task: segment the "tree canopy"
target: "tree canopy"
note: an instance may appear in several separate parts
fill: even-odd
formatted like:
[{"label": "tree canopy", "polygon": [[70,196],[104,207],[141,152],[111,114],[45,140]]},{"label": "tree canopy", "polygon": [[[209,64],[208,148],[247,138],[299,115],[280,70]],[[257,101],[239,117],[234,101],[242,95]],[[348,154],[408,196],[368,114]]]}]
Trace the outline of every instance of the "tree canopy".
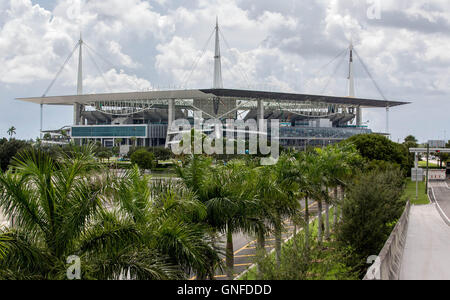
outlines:
[{"label": "tree canopy", "polygon": [[383,161],[395,164],[401,167],[403,171],[407,172],[410,167],[410,163],[408,158],[409,154],[408,149],[404,145],[393,142],[384,136],[376,134],[362,134],[360,135],[356,135],[342,142],[345,144],[349,143],[355,145],[356,149],[360,152],[361,156],[365,158],[369,161]]},{"label": "tree canopy", "polygon": [[11,162],[11,159],[20,151],[31,146],[28,142],[14,139],[10,140],[4,138],[0,140],[0,166],[2,171],[6,171]]}]

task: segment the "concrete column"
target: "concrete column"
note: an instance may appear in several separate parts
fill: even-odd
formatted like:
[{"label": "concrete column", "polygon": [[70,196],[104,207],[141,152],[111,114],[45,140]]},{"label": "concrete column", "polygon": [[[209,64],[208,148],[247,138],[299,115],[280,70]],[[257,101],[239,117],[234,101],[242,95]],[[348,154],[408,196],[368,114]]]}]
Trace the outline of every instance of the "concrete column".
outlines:
[{"label": "concrete column", "polygon": [[265,130],[264,125],[264,117],[265,113],[264,108],[264,101],[262,100],[258,100],[257,105],[257,113],[258,129],[260,131]]},{"label": "concrete column", "polygon": [[362,114],[361,107],[359,106],[357,106],[356,111],[356,125],[358,126],[362,126]]},{"label": "concrete column", "polygon": [[73,125],[80,125],[81,109],[81,105],[77,103],[76,102],[73,106],[74,110],[73,121]]},{"label": "concrete column", "polygon": [[168,110],[168,121],[169,129],[172,123],[175,119],[175,99],[169,99]]},{"label": "concrete column", "polygon": [[[175,99],[169,99],[168,108],[168,125],[166,139],[165,147],[168,148],[170,135],[169,135],[171,127],[172,124],[175,119]],[[158,142],[158,147],[159,145],[159,140]]]}]

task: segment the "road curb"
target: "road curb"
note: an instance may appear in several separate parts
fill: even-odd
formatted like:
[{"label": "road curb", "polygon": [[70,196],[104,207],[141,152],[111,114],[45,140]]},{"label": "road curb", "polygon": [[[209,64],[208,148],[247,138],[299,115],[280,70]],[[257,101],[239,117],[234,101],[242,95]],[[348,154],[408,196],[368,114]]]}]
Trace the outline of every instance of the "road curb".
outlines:
[{"label": "road curb", "polygon": [[[434,201],[433,204],[435,204],[435,207],[445,223],[449,226],[450,226],[450,220],[449,218],[444,212],[436,199],[436,198],[433,187],[430,187],[433,197]],[[448,186],[446,187],[449,189],[450,189]]]}]

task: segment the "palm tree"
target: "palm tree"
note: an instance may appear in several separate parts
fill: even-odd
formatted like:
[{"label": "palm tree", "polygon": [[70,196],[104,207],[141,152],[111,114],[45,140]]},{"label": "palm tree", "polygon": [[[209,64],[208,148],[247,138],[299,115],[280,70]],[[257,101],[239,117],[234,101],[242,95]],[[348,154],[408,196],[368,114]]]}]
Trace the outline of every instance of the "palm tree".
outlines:
[{"label": "palm tree", "polygon": [[283,220],[294,217],[298,213],[300,206],[296,193],[297,187],[292,180],[292,168],[295,160],[289,155],[284,155],[280,156],[278,163],[274,166],[268,166],[263,168],[260,177],[262,181],[259,187],[260,193],[265,202],[266,203],[262,206],[266,208],[263,214],[265,217],[265,223],[270,225],[274,230],[276,258],[277,264],[280,265],[281,261],[281,254],[282,232],[285,230]]},{"label": "palm tree", "polygon": [[14,135],[16,134],[16,128],[13,126],[11,126],[8,130],[7,132],[10,137],[11,140],[13,136]]},{"label": "palm tree", "polygon": [[[330,235],[329,216],[329,211],[331,199],[330,200],[329,192],[330,188],[337,187],[339,178],[339,173],[341,170],[341,164],[339,153],[337,148],[333,146],[329,146],[323,149],[317,149],[318,155],[318,160],[320,161],[321,169],[323,173],[323,180],[324,190],[323,199],[325,202],[325,239],[329,239]],[[319,228],[319,240],[321,243],[322,235],[321,228]],[[321,225],[322,228],[322,222],[319,222]]]},{"label": "palm tree", "polygon": [[[177,166],[176,170],[178,175],[182,180],[183,184],[192,191],[200,202],[206,205],[210,199],[216,198],[215,190],[211,186],[207,186],[212,182],[210,178],[212,175],[213,163],[212,158],[200,155],[192,155],[184,158],[186,162],[181,166]],[[210,270],[212,271],[207,274],[199,274],[202,276],[197,276],[198,279],[205,279],[207,275],[212,279],[214,279],[214,274],[216,266],[214,260],[210,260]],[[214,227],[215,223],[211,222],[212,217],[209,215],[211,211],[207,210],[208,215],[205,222],[213,228],[215,234],[222,229]],[[212,240],[215,240],[214,235]]]},{"label": "palm tree", "polygon": [[208,223],[217,230],[226,234],[226,250],[225,248],[226,271],[228,279],[233,279],[234,258],[233,241],[233,234],[242,231],[249,233],[251,230],[249,217],[247,213],[254,204],[254,198],[251,190],[251,186],[248,182],[248,171],[244,161],[231,161],[224,165],[217,165],[211,168],[209,174],[206,178],[205,185],[207,198],[206,205],[208,209]]},{"label": "palm tree", "polygon": [[136,147],[137,138],[135,137],[131,137],[130,140],[133,146]]},{"label": "palm tree", "polygon": [[[329,146],[323,149],[317,149],[321,169],[323,173],[323,183],[326,193],[322,194],[325,201],[325,238],[330,239],[329,208],[329,204],[335,204],[334,214],[333,227],[336,228],[339,205],[341,204],[338,198],[338,191],[339,187],[343,191],[346,184],[353,178],[355,171],[362,167],[362,163],[360,155],[353,145],[343,144],[345,145],[335,145]],[[330,189],[334,190],[333,195],[333,202],[331,199],[328,192]]]},{"label": "palm tree", "polygon": [[149,185],[149,177],[141,175],[139,168],[135,166],[119,179],[113,187],[113,197],[123,218],[134,224],[144,233],[144,241],[148,248],[155,249],[160,253],[168,258],[171,263],[177,266],[187,274],[194,273],[202,277],[204,273],[213,276],[214,268],[210,268],[212,263],[215,267],[220,264],[219,250],[215,247],[211,234],[211,229],[204,221],[207,215],[207,207],[197,199],[195,193],[176,182],[159,181]]},{"label": "palm tree", "polygon": [[253,207],[254,211],[249,212],[252,217],[251,223],[253,228],[253,230],[256,235],[257,243],[256,245],[258,254],[265,255],[265,237],[272,229],[270,222],[267,221],[271,218],[271,211],[270,206],[272,199],[271,195],[269,192],[272,185],[271,176],[265,176],[264,172],[267,172],[268,168],[256,168],[251,170],[253,181],[254,188],[253,188],[256,193],[256,198],[255,196],[256,203]]},{"label": "palm tree", "polygon": [[43,138],[44,140],[48,141],[52,139],[52,137],[50,133],[46,133]]},{"label": "palm tree", "polygon": [[305,248],[309,249],[310,232],[309,227],[310,212],[309,211],[309,200],[314,200],[319,199],[322,195],[322,174],[319,163],[317,159],[317,154],[313,152],[303,152],[298,154],[296,162],[294,166],[294,176],[301,194],[304,194],[305,206],[304,214],[305,232]]},{"label": "palm tree", "polygon": [[116,139],[115,140],[115,146],[120,146],[122,144],[123,140],[120,138]]},{"label": "palm tree", "polygon": [[59,155],[56,159],[39,150],[31,150],[24,152],[14,161],[12,170],[0,175],[0,206],[9,218],[14,217],[15,223],[4,242],[8,248],[5,257],[0,260],[0,279],[65,279],[67,269],[66,258],[73,255],[80,257],[82,264],[82,279],[122,279],[126,271],[132,279],[170,279],[183,277],[178,268],[156,249],[150,249],[144,242],[144,235],[138,226],[126,219],[116,212],[105,209],[102,204],[110,192],[109,177],[103,173],[101,166],[94,158],[93,146],[85,146]]},{"label": "palm tree", "polygon": [[68,138],[68,134],[66,130],[61,130],[61,136],[63,140],[67,140]]},{"label": "palm tree", "polygon": [[178,166],[176,170],[178,175],[182,180],[185,185],[193,191],[201,202],[204,203],[209,200],[208,195],[206,189],[205,182],[210,174],[210,170],[212,169],[212,159],[204,156],[198,155],[191,155],[188,159],[183,166]]}]

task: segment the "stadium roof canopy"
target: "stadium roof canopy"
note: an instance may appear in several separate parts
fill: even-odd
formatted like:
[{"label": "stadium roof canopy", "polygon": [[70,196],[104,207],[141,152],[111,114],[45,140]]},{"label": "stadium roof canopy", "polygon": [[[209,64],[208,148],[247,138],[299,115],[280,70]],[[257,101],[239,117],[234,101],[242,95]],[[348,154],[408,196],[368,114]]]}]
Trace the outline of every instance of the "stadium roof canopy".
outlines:
[{"label": "stadium roof canopy", "polygon": [[379,100],[358,98],[340,97],[335,96],[315,95],[288,93],[246,90],[232,89],[199,89],[197,90],[181,90],[159,91],[132,92],[122,93],[93,94],[60,96],[39,97],[29,98],[17,98],[17,100],[48,105],[72,105],[76,103],[81,104],[87,104],[98,101],[122,101],[145,100],[182,99],[211,99],[219,97],[222,99],[228,98],[242,100],[257,100],[262,99],[266,101],[301,102],[312,102],[336,104],[342,104],[351,106],[372,107],[391,107],[408,104],[410,102],[404,102],[385,100]]}]

